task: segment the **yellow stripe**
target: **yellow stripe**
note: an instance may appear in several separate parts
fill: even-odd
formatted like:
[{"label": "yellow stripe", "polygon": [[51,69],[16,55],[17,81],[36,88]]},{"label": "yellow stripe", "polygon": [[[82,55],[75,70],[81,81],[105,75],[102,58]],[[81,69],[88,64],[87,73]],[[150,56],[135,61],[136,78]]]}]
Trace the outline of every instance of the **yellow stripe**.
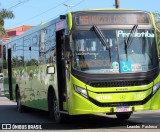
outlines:
[{"label": "yellow stripe", "polygon": [[157,29],[155,18],[153,14],[154,13],[151,13],[152,21],[154,27],[159,33],[160,31],[158,28]]},{"label": "yellow stripe", "polygon": [[68,29],[71,30],[72,26],[72,15],[70,11],[68,14]]}]

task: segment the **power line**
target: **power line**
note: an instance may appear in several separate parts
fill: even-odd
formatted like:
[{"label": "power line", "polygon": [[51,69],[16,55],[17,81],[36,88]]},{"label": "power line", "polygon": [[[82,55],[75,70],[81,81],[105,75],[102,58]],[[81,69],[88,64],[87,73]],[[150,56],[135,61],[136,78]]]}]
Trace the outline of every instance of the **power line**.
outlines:
[{"label": "power line", "polygon": [[[63,2],[47,10],[36,15],[32,17],[20,22],[13,25],[12,26],[12,27],[22,23],[33,19],[42,15],[43,14],[44,14],[56,8],[69,1],[70,0],[67,0]],[[8,26],[7,28],[9,28]]]},{"label": "power line", "polygon": [[[57,17],[62,14],[64,14],[68,12],[68,8],[67,11],[64,11],[53,17],[47,20],[47,22],[48,22],[53,19]],[[81,0],[80,2],[75,5],[70,7],[70,9],[77,7],[79,5],[85,1],[86,0]]]},{"label": "power line", "polygon": [[[35,18],[42,15],[43,14],[47,13],[48,11],[50,11],[50,10],[54,9],[66,3],[66,2],[68,2],[69,0],[67,0],[37,15],[36,15],[30,18],[26,19],[26,20],[20,22],[13,25],[12,25],[12,27],[18,25],[19,24],[34,19]],[[49,21],[57,17],[57,16],[59,16],[60,14],[63,14],[66,13],[68,10],[67,11],[64,11],[54,17],[53,17],[47,20],[46,20],[47,23]],[[84,2],[85,0],[81,0],[80,2],[70,8],[71,9],[76,7],[81,4],[81,3]],[[9,27],[6,27],[6,28],[9,28]],[[11,27],[11,26],[10,26]]]},{"label": "power line", "polygon": [[16,4],[8,8],[9,9],[15,8],[15,7],[19,6],[19,5],[29,1],[30,0],[22,0],[24,1],[20,1]]},{"label": "power line", "polygon": [[[8,6],[12,5],[18,2],[13,1],[15,2],[10,3],[6,3],[8,4],[6,8],[8,9]],[[0,5],[1,7],[1,2]]]}]

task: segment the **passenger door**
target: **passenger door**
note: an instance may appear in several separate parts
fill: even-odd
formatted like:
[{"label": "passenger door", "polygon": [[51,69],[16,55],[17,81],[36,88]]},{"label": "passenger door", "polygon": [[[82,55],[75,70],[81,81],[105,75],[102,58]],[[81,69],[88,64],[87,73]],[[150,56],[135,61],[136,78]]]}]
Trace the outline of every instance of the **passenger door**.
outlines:
[{"label": "passenger door", "polygon": [[67,95],[66,80],[66,67],[65,52],[65,30],[63,29],[56,32],[56,48],[57,52],[56,50],[57,58],[57,70],[58,86],[58,93],[59,101],[60,111],[63,110],[64,110],[63,107],[63,102],[66,102]]}]

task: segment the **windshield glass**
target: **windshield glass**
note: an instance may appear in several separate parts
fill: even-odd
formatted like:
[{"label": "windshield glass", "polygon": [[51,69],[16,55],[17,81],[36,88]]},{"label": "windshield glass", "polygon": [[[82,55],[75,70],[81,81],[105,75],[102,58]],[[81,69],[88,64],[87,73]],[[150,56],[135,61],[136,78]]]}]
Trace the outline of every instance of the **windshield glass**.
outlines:
[{"label": "windshield glass", "polygon": [[[154,68],[158,66],[157,52],[156,47],[155,40],[155,36],[152,30],[137,29],[135,33],[130,36],[130,30],[102,30],[103,35],[104,35],[106,40],[108,43],[110,48],[109,49],[105,46],[102,43],[95,33],[95,32],[91,30],[89,31],[77,31],[73,32],[73,43],[72,47],[73,57],[73,62],[72,64],[74,69],[85,72],[90,73],[115,73],[122,72],[120,73],[129,72],[138,72],[147,71]],[[126,50],[125,46],[125,41],[128,39],[129,35],[131,40],[127,45],[128,45]]]}]

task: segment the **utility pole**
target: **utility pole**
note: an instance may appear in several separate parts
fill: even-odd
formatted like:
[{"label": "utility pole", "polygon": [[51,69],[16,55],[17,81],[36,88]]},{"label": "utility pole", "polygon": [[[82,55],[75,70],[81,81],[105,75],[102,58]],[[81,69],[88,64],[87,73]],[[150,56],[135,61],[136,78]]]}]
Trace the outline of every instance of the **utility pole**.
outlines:
[{"label": "utility pole", "polygon": [[115,0],[115,7],[118,8],[120,7],[120,0]]}]

